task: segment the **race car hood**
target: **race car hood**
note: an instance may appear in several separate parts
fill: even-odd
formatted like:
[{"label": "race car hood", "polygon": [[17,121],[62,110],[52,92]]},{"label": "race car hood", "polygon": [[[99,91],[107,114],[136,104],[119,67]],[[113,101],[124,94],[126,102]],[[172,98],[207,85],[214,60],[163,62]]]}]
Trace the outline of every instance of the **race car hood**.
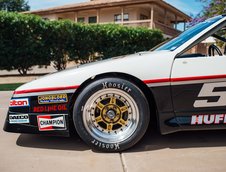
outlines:
[{"label": "race car hood", "polygon": [[47,75],[31,82],[25,84],[16,89],[16,91],[27,90],[44,89],[68,87],[68,88],[81,85],[85,81],[94,76],[106,73],[110,73],[115,72],[128,74],[138,78],[141,80],[148,80],[154,78],[165,78],[169,77],[170,71],[174,56],[173,52],[169,51],[157,51],[155,52],[142,52],[131,55],[125,56],[116,57],[111,59],[101,61],[79,66],[62,71]]}]

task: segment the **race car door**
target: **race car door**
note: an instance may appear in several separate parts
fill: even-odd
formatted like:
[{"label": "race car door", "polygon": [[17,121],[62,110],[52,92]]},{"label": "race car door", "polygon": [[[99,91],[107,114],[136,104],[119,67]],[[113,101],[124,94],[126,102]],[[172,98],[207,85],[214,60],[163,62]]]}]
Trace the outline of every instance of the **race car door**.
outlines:
[{"label": "race car door", "polygon": [[176,57],[173,66],[171,76],[171,82],[172,96],[175,114],[178,123],[184,127],[195,127],[199,126],[201,128],[207,126],[217,128],[222,127],[226,120],[225,116],[226,112],[226,55],[218,56],[209,56],[193,55],[183,56]]}]

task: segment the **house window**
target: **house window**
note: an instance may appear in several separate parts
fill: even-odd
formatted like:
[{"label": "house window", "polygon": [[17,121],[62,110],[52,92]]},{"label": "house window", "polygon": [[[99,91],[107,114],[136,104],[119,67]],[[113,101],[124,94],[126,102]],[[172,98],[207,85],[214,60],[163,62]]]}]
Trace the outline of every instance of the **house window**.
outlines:
[{"label": "house window", "polygon": [[77,17],[77,22],[80,23],[84,23],[85,22],[85,18],[83,17],[79,17],[78,19]]},{"label": "house window", "polygon": [[116,22],[121,21],[121,15],[120,14],[116,14],[115,16],[114,14],[114,21]]},{"label": "house window", "polygon": [[[114,21],[116,22],[120,22],[121,20],[121,14],[117,14],[115,15],[114,16]],[[129,21],[129,15],[127,12],[125,15],[124,13],[123,21]]]},{"label": "house window", "polygon": [[93,16],[89,17],[89,21],[88,19],[89,23],[97,23],[97,16]]},{"label": "house window", "polygon": [[144,15],[145,14],[140,14],[140,20],[144,20],[148,19],[148,16]]},{"label": "house window", "polygon": [[125,21],[129,21],[129,14],[127,13],[128,14],[124,14],[124,16],[123,20]]}]

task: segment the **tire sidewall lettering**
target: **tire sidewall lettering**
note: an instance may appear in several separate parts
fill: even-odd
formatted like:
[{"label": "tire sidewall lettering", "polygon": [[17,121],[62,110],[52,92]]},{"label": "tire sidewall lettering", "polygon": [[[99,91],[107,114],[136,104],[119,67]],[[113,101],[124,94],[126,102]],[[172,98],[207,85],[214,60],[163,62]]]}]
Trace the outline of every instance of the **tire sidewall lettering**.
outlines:
[{"label": "tire sidewall lettering", "polygon": [[113,88],[122,90],[126,92],[126,93],[130,93],[132,91],[132,87],[131,89],[126,83],[113,82],[109,82],[105,81],[106,82],[102,82],[102,89],[106,89]]},{"label": "tire sidewall lettering", "polygon": [[94,139],[91,141],[92,144],[99,148],[106,149],[116,150],[120,150],[120,144],[118,143],[104,143]]}]

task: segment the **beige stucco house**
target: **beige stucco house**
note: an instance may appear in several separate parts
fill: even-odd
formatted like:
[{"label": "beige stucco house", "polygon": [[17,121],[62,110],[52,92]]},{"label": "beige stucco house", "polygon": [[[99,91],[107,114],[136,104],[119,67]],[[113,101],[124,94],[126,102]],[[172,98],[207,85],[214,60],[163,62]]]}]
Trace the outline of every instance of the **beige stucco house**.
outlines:
[{"label": "beige stucco house", "polygon": [[177,27],[179,23],[184,23],[184,29],[185,27],[185,23],[189,21],[190,17],[176,8],[162,0],[90,0],[92,1],[82,3],[78,3],[51,8],[34,11],[26,12],[29,13],[36,14],[41,16],[46,19],[53,20],[69,19],[75,22],[90,23],[97,23],[101,24],[110,23],[114,23],[123,25],[136,27],[137,26],[142,26],[147,27],[152,29],[155,28],[161,29],[166,37],[171,37],[176,35],[180,32]]}]

